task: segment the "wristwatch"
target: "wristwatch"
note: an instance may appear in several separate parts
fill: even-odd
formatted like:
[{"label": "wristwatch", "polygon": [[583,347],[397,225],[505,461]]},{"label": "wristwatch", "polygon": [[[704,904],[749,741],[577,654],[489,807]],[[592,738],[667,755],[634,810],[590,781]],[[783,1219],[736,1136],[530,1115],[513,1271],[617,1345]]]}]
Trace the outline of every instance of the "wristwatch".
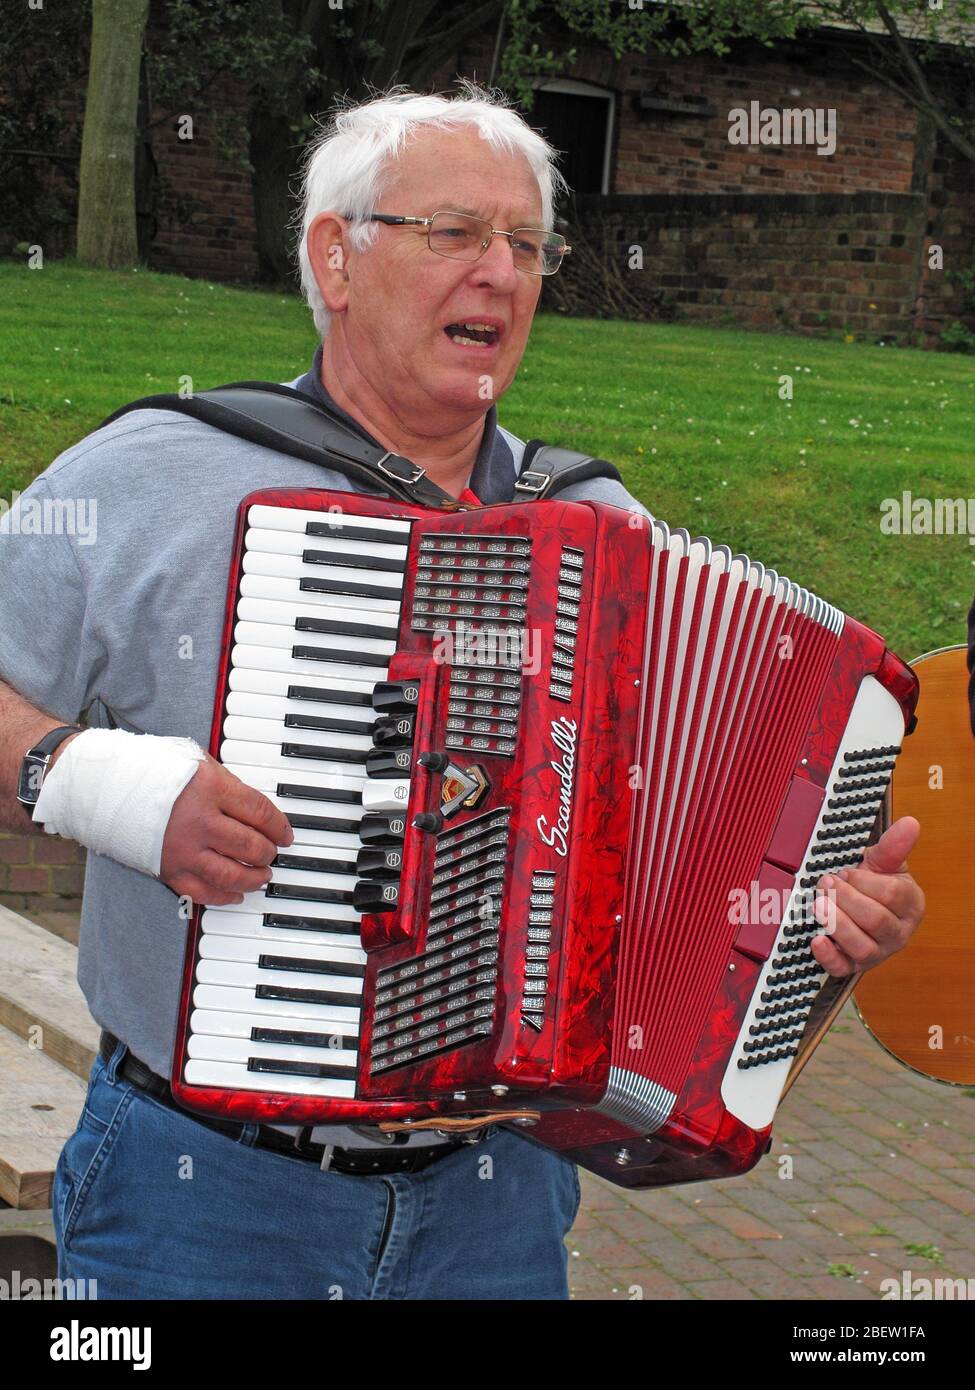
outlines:
[{"label": "wristwatch", "polygon": [[52,729],[26,753],[21,765],[17,794],[17,799],[24,808],[27,815],[32,819],[35,807],[54,752],[63,741],[76,732],[82,732],[82,726],[72,725]]}]

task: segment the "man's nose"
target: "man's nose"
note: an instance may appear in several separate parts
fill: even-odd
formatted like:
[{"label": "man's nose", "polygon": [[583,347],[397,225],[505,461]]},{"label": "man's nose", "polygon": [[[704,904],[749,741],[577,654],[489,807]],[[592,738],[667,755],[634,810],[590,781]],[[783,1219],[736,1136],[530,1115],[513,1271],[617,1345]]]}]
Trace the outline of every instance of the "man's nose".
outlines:
[{"label": "man's nose", "polygon": [[489,284],[493,287],[505,291],[512,291],[517,284],[519,273],[514,266],[512,244],[508,237],[493,234],[490,239],[490,244],[484,253],[472,267],[478,283]]}]

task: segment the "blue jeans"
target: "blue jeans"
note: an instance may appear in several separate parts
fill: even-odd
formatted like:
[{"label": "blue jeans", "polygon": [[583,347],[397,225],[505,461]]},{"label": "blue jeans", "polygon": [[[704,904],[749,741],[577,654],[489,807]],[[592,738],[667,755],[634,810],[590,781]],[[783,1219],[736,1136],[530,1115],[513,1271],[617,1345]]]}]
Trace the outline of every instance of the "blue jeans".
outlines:
[{"label": "blue jeans", "polygon": [[503,1130],[479,1145],[464,1148],[415,1175],[355,1176],[324,1172],[315,1164],[254,1147],[257,1126],[247,1126],[239,1140],[220,1134],[156,1101],[115,1074],[125,1050],[120,1046],[109,1062],[95,1061],[80,1122],[59,1156],[52,1197],[61,1278],[97,1280],[98,1298],[165,1299],[549,1300],[567,1298],[565,1238],[579,1209],[579,1185],[575,1165]]}]

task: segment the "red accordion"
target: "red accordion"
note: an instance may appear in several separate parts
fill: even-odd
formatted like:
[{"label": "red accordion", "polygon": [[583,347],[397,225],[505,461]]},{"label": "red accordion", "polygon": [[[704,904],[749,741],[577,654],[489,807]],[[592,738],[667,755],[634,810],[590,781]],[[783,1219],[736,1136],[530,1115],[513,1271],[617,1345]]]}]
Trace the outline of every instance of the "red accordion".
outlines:
[{"label": "red accordion", "polygon": [[874,633],[769,569],[642,515],[599,504],[553,501],[440,512],[359,494],[267,489],[240,504],[210,753],[282,808],[296,832],[265,889],[234,906],[197,909],[190,931],[173,1078],[176,1099],[198,1111],[280,1123],[384,1123],[521,1111],[522,1133],[621,1184],[637,1187],[743,1173],[768,1147],[773,1116],[825,975],[811,954],[813,888],[824,873],[860,862],[918,693],[915,676]]}]

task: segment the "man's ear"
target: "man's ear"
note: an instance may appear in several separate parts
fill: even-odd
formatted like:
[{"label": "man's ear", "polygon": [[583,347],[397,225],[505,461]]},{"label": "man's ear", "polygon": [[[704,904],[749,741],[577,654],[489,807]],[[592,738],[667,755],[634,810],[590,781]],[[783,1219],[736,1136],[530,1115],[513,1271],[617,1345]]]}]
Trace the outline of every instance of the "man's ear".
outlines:
[{"label": "man's ear", "polygon": [[309,226],[306,245],[310,264],[316,281],[328,309],[332,312],[340,312],[346,307],[348,292],[348,272],[346,261],[348,250],[348,225],[345,219],[333,212],[324,212],[317,215]]}]

